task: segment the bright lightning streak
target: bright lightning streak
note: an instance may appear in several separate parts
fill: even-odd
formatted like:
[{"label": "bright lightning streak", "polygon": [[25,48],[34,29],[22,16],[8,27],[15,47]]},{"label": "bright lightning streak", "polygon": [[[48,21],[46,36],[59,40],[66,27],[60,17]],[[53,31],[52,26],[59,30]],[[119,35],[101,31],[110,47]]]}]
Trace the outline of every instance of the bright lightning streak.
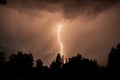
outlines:
[{"label": "bright lightning streak", "polygon": [[61,57],[63,54],[63,45],[61,41],[60,33],[62,28],[62,25],[59,25],[58,28],[58,42],[60,46],[60,51]]}]

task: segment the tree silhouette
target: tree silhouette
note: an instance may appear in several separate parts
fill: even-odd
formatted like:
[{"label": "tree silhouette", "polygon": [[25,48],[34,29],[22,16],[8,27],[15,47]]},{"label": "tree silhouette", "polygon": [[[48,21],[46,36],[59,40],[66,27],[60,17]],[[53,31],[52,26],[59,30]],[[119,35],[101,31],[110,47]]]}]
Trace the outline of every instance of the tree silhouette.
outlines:
[{"label": "tree silhouette", "polygon": [[55,80],[59,80],[63,77],[61,77],[62,72],[61,68],[62,70],[63,62],[64,60],[62,56],[58,53],[58,56],[57,54],[55,61],[54,59],[50,66],[51,72],[51,79]]},{"label": "tree silhouette", "polygon": [[5,53],[4,52],[0,52],[0,67],[4,66],[5,60]]},{"label": "tree silhouette", "polygon": [[50,66],[50,68],[54,70],[58,70],[62,68],[63,62],[64,61],[62,57],[61,57],[59,53],[58,54],[55,60],[55,61],[52,62]]},{"label": "tree silhouette", "polygon": [[50,71],[48,67],[47,66],[43,66],[43,63],[41,59],[37,59],[39,60],[36,60],[36,66],[34,70],[34,74],[33,72],[34,76],[34,80],[38,80],[38,79],[42,80],[46,80],[50,79]]},{"label": "tree silhouette", "polygon": [[31,53],[24,53],[20,51],[16,54],[12,54],[6,62],[5,59],[5,53],[1,52],[0,55],[0,80],[9,80],[7,79],[16,80],[120,80],[120,75],[119,77],[120,71],[120,44],[118,44],[117,47],[111,49],[110,53],[108,56],[108,64],[106,67],[100,66],[97,63],[95,59],[91,60],[82,56],[83,55],[77,54],[77,55],[67,59],[67,60],[64,64],[64,58],[59,54],[58,53],[56,57],[53,61],[50,66],[51,67],[45,66],[44,67],[42,60],[40,59],[36,60],[36,66],[33,66],[33,61],[34,63],[33,57]]},{"label": "tree silhouette", "polygon": [[4,52],[0,52],[0,76],[2,77],[4,75],[4,71],[5,61],[5,53]]},{"label": "tree silhouette", "polygon": [[119,80],[120,78],[120,74],[119,76],[120,72],[120,44],[119,42],[116,48],[112,48],[110,53],[108,57],[108,78],[110,78],[110,80],[114,80],[113,79]]},{"label": "tree silhouette", "polygon": [[43,63],[41,59],[38,59],[36,62],[36,67],[39,68],[43,67]]},{"label": "tree silhouette", "polygon": [[17,54],[14,54],[9,57],[9,60],[6,65],[7,67],[8,73],[9,71],[8,75],[27,75],[25,74],[29,75],[31,72],[31,71],[33,64],[33,58],[31,53],[27,54],[21,52],[17,52]]},{"label": "tree silhouette", "polygon": [[120,61],[119,63],[120,59],[120,43],[119,43],[116,48],[112,48],[110,53],[108,57],[108,66],[115,69],[120,68]]},{"label": "tree silhouette", "polygon": [[77,79],[77,80],[81,79],[85,80],[92,79],[92,80],[96,79],[98,68],[99,70],[99,67],[96,62],[97,61],[87,59],[83,57],[79,54],[77,56],[70,58],[69,59],[67,63],[65,64],[64,64],[63,68],[64,72],[63,73],[65,78],[68,79]]}]

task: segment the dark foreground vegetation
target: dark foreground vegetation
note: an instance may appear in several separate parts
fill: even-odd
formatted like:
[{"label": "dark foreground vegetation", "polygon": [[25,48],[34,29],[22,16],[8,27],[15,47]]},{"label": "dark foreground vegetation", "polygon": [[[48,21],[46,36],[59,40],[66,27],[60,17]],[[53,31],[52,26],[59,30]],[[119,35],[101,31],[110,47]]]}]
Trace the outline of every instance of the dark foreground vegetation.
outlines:
[{"label": "dark foreground vegetation", "polygon": [[14,54],[9,57],[8,61],[5,61],[5,54],[1,52],[0,55],[0,80],[120,80],[120,44],[118,44],[116,48],[112,48],[109,55],[108,56],[108,63],[106,67],[99,66],[96,62],[95,60],[90,60],[86,58],[83,57],[79,54],[73,57],[67,59],[65,64],[64,62],[64,58],[60,56],[60,54],[57,55],[55,60],[53,60],[53,61],[49,67],[45,66],[43,66],[41,59],[38,59],[36,62],[36,66],[33,66],[33,61],[34,63],[33,57],[31,53],[26,54],[22,52],[17,52],[17,54]]}]

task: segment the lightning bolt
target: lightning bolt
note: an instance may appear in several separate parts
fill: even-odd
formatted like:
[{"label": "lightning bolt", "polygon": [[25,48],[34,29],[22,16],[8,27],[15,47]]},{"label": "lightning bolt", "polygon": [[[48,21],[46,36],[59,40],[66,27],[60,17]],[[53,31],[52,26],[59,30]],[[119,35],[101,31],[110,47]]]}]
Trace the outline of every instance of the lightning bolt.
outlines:
[{"label": "lightning bolt", "polygon": [[63,45],[61,41],[60,33],[62,28],[62,25],[59,25],[58,28],[58,42],[60,46],[60,51],[61,57],[63,54]]}]

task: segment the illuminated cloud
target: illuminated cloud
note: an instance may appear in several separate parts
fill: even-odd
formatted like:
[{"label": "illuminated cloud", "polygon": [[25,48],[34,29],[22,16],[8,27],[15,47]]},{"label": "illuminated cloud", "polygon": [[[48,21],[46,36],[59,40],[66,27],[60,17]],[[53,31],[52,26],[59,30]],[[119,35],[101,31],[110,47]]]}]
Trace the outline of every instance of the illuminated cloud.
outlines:
[{"label": "illuminated cloud", "polygon": [[[61,37],[62,43],[64,46],[64,53],[66,57],[69,57],[75,55],[79,53],[86,57],[93,58],[97,59],[98,63],[101,64],[106,64],[107,60],[107,56],[109,52],[111,47],[117,44],[120,40],[119,33],[120,35],[120,22],[119,24],[120,18],[119,19],[120,13],[120,0],[7,0],[7,4],[5,6],[1,5],[0,8],[0,40],[2,44],[2,50],[7,51],[13,53],[19,50],[26,52],[32,51],[30,52],[32,52],[35,59],[41,58],[44,62],[45,64],[49,64],[53,59],[59,51],[59,47],[57,34],[58,26],[57,24],[61,23],[65,26],[63,28],[62,26]],[[7,53],[8,56],[11,53]]]},{"label": "illuminated cloud", "polygon": [[119,3],[120,3],[120,0],[8,0],[8,4],[7,5],[12,8],[14,8],[20,10],[24,12],[26,8],[29,9],[36,9],[50,11],[48,12],[54,13],[60,11],[62,11],[64,15],[65,18],[75,18],[75,17],[80,15],[83,14],[93,16],[94,14],[94,16],[103,12],[109,9],[113,6]]}]

